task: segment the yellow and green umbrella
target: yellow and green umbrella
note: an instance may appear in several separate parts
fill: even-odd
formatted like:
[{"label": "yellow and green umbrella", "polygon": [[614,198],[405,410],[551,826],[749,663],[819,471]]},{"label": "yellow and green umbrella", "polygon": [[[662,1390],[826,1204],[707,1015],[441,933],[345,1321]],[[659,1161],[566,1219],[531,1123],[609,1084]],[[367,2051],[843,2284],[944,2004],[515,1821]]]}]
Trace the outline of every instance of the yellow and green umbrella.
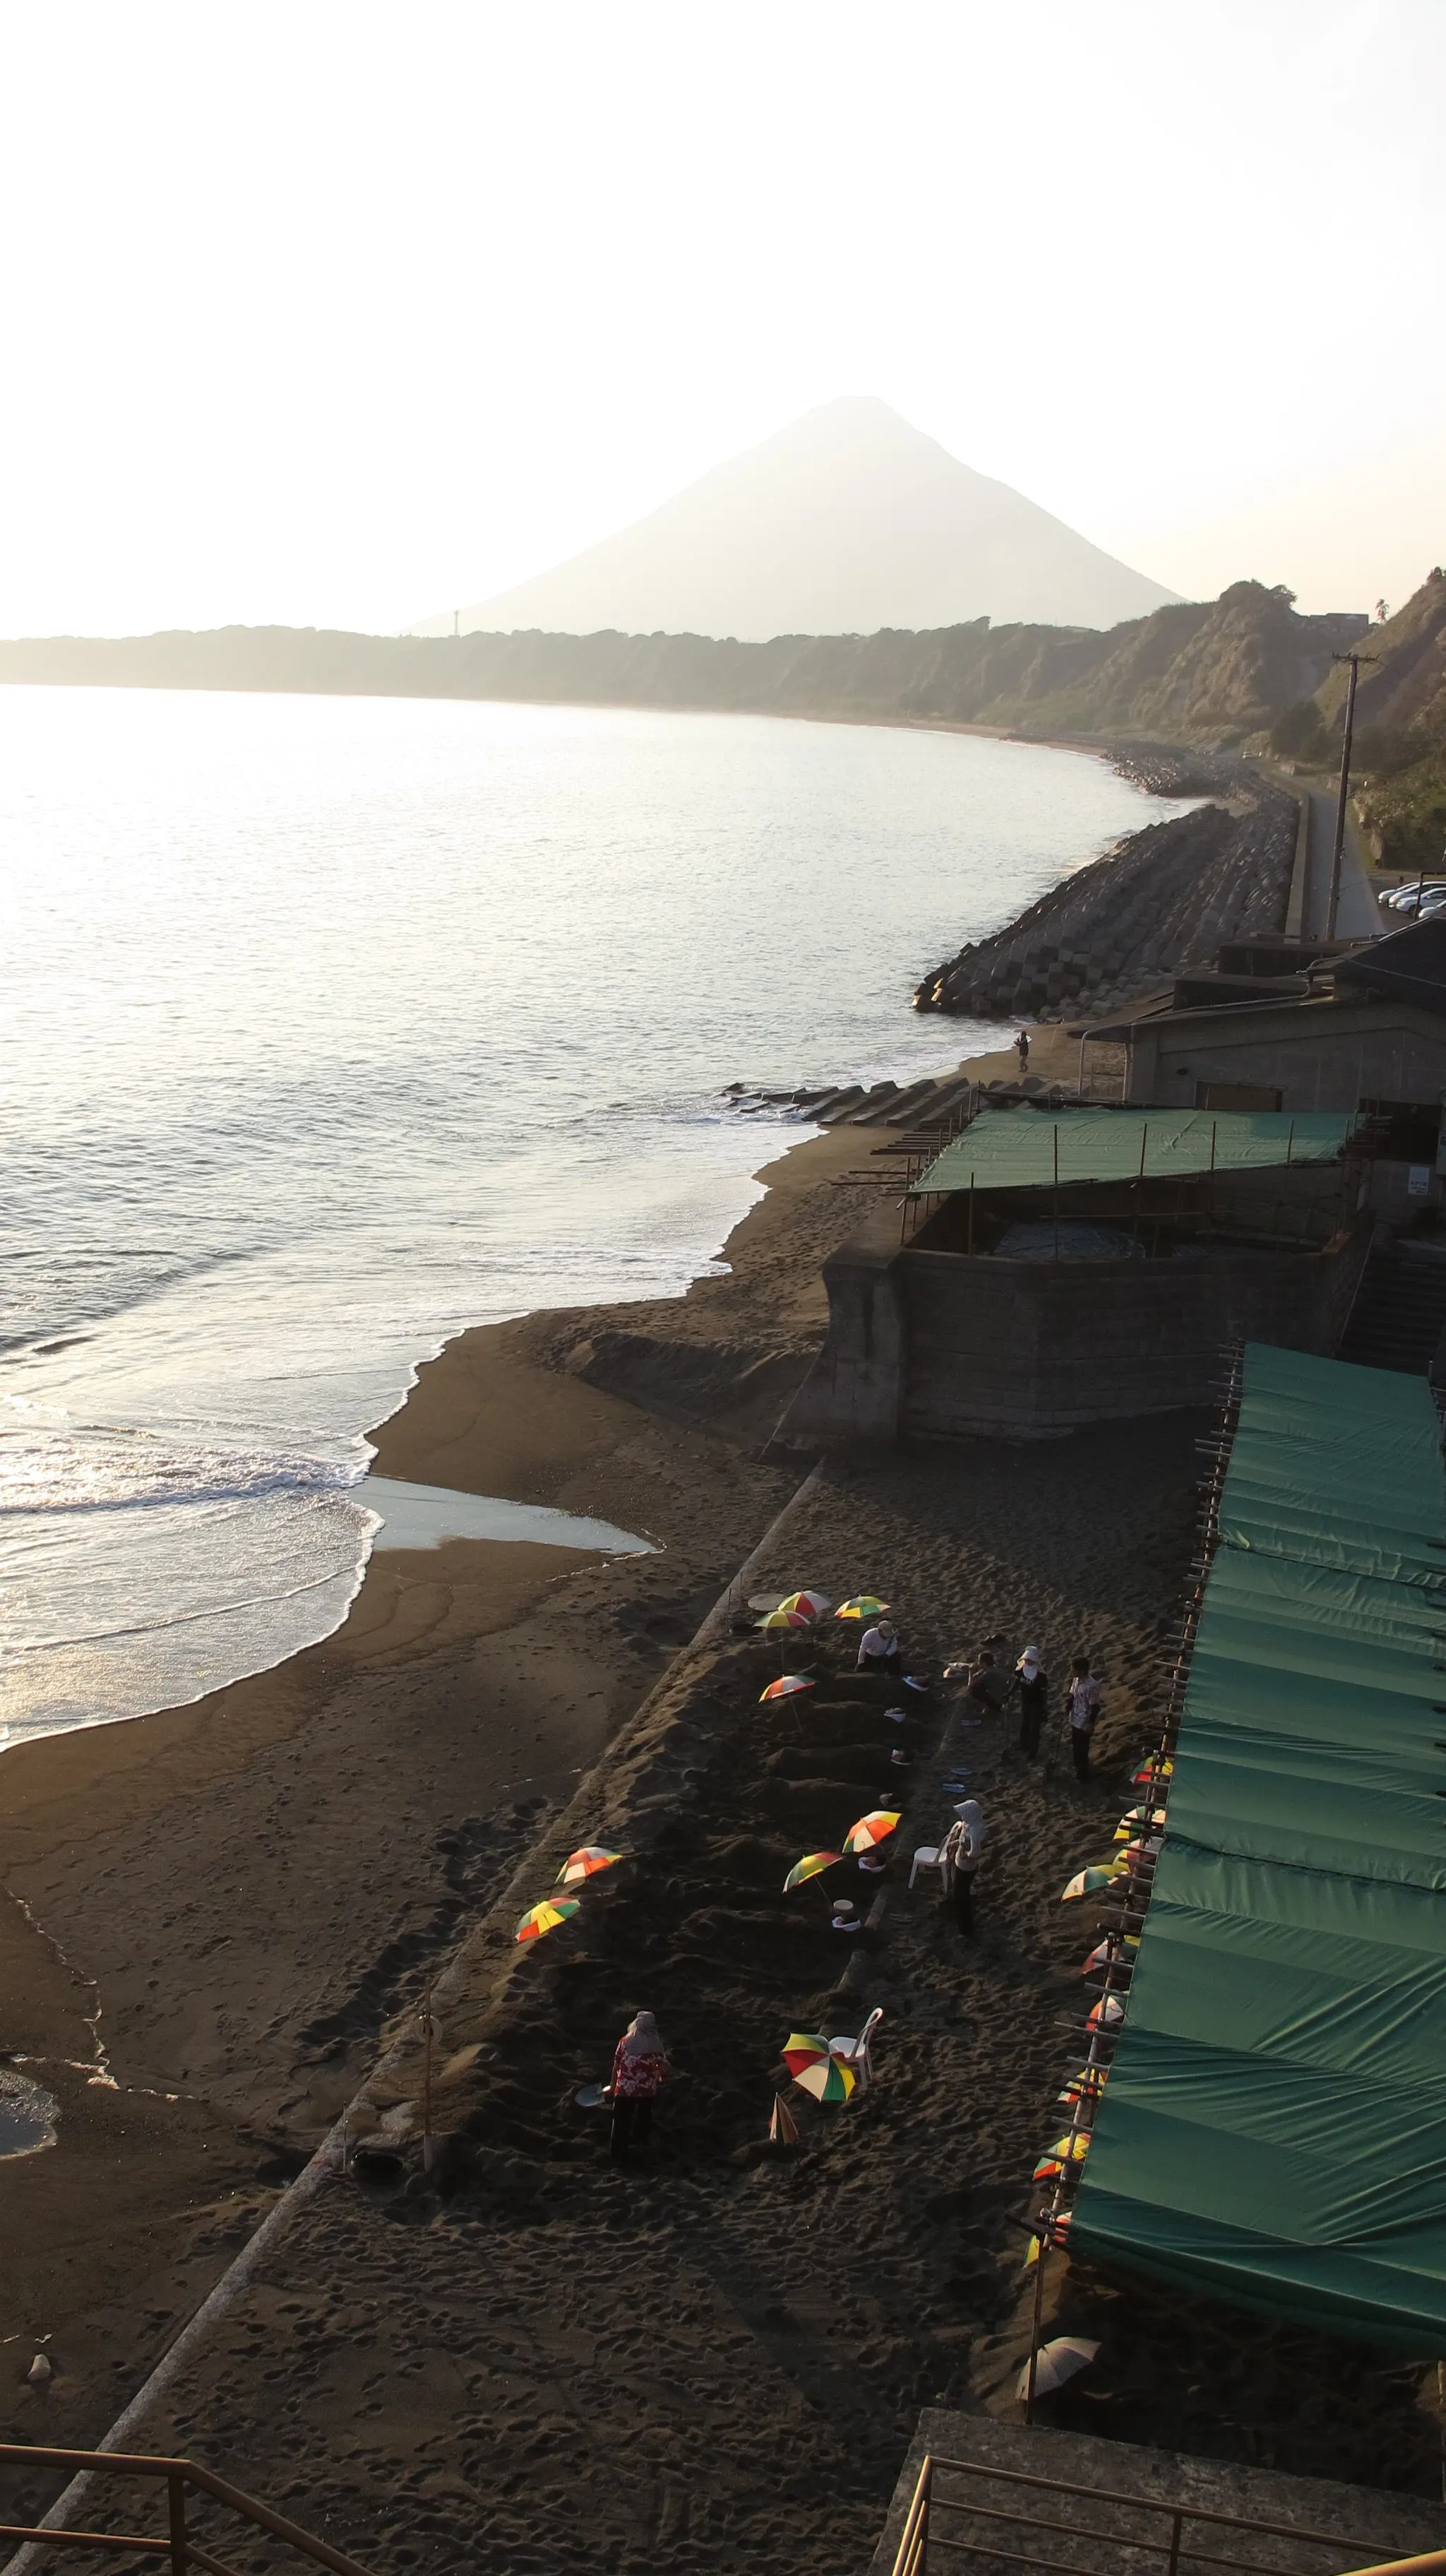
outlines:
[{"label": "yellow and green umbrella", "polygon": [[874,1849],[891,1836],[899,1824],[901,1811],[871,1811],[856,1822],[850,1829],[844,1841],[844,1851],[857,1855]]},{"label": "yellow and green umbrella", "polygon": [[784,1883],[784,1892],[788,1892],[818,1875],[838,1862],[843,1855],[829,1851],[819,1851],[805,1855],[790,1870]]},{"label": "yellow and green umbrella", "polygon": [[1158,1831],[1163,1830],[1167,1822],[1167,1812],[1163,1806],[1150,1811],[1143,1807],[1135,1807],[1128,1811],[1121,1819],[1114,1836],[1116,1843],[1128,1841],[1136,1831],[1142,1827]]},{"label": "yellow and green umbrella", "polygon": [[620,1862],[624,1856],[620,1853],[600,1846],[582,1846],[569,1855],[558,1875],[557,1884],[576,1885],[585,1882],[593,1876]]},{"label": "yellow and green umbrella", "polygon": [[1102,2095],[1108,2076],[1108,2068],[1097,2065],[1085,2065],[1068,2079],[1065,2087],[1057,2097],[1060,2104],[1072,2104],[1079,2099],[1096,2100]]},{"label": "yellow and green umbrella", "polygon": [[1078,2129],[1063,2135],[1044,2151],[1047,2156],[1056,2158],[1065,2163],[1083,2164],[1089,2150],[1090,2136],[1088,2130]]},{"label": "yellow and green umbrella", "polygon": [[796,2078],[800,2070],[827,2058],[829,2054],[829,2043],[827,2037],[817,2034],[794,2032],[785,2041],[782,2054],[791,2074]]},{"label": "yellow and green umbrella", "polygon": [[892,1605],[873,1596],[865,1594],[849,1598],[837,1608],[834,1614],[839,1620],[871,1620],[886,1613]]},{"label": "yellow and green umbrella", "polygon": [[754,1623],[759,1630],[765,1632],[794,1632],[806,1630],[814,1624],[809,1614],[783,1604]]},{"label": "yellow and green umbrella", "polygon": [[1094,1894],[1113,1884],[1126,1865],[1121,1861],[1105,1865],[1091,1865],[1076,1873],[1062,1893],[1061,1901],[1070,1901]]},{"label": "yellow and green umbrella", "polygon": [[857,2076],[853,2068],[840,2059],[831,2056],[813,2062],[794,2074],[794,2082],[821,2102],[846,2101],[856,2086]]},{"label": "yellow and green umbrella", "polygon": [[1080,2131],[1071,2138],[1062,2138],[1044,2152],[1031,2177],[1036,2181],[1056,2179],[1072,2164],[1077,2165],[1083,2162],[1089,2146],[1089,2133]]},{"label": "yellow and green umbrella", "polygon": [[538,1939],[577,1914],[581,1903],[576,1899],[545,1900],[533,1906],[520,1920],[516,1928],[515,1941],[521,1943]]},{"label": "yellow and green umbrella", "polygon": [[1173,1762],[1170,1758],[1158,1759],[1151,1758],[1146,1760],[1132,1776],[1132,1787],[1146,1788],[1161,1781],[1170,1779],[1173,1775]]}]

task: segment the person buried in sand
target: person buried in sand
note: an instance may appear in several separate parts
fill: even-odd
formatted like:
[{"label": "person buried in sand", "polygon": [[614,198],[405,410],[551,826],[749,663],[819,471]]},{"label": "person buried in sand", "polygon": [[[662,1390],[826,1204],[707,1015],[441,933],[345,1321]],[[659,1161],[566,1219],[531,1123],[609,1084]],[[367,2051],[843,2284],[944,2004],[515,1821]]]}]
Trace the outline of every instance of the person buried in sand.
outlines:
[{"label": "person buried in sand", "polygon": [[613,2103],[610,2148],[613,2159],[623,2160],[632,2145],[645,2146],[650,2133],[653,2101],[668,2071],[668,2056],[652,2012],[640,2009],[618,2043],[608,2093]]},{"label": "person buried in sand", "polygon": [[903,1670],[902,1652],[894,1626],[888,1618],[882,1616],[862,1635],[857,1656],[858,1671],[893,1679],[901,1675]]}]

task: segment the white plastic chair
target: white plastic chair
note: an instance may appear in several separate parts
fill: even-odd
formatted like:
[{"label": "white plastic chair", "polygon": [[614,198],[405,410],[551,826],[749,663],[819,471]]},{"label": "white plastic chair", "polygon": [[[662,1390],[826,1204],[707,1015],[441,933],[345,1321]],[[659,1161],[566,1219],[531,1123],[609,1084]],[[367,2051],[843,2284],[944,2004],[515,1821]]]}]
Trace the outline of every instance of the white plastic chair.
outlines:
[{"label": "white plastic chair", "polygon": [[921,1869],[943,1871],[942,1847],[920,1846],[914,1851],[908,1887],[912,1890]]},{"label": "white plastic chair", "polygon": [[857,2037],[841,2036],[829,2040],[830,2056],[848,2064],[855,2070],[861,2089],[871,2084],[873,2074],[870,2052],[870,2041],[876,2027],[883,2017],[882,2007],[874,2007]]}]

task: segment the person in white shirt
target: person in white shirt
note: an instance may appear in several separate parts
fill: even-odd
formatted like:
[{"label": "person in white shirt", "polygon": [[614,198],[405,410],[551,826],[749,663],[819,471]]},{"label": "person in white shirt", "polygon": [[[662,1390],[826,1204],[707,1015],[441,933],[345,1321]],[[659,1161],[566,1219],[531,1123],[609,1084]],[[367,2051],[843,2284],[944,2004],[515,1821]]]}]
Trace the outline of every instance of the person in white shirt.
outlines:
[{"label": "person in white shirt", "polygon": [[1070,1682],[1065,1695],[1071,1750],[1077,1779],[1084,1783],[1089,1777],[1090,1740],[1099,1712],[1101,1694],[1099,1683],[1091,1674],[1088,1656],[1081,1654],[1073,1659]]},{"label": "person in white shirt", "polygon": [[956,1921],[965,1936],[972,1936],[975,1927],[973,1906],[974,1882],[987,1835],[982,1807],[977,1799],[966,1799],[959,1808],[956,1821],[950,1828],[940,1852],[946,1890],[952,1893]]},{"label": "person in white shirt", "polygon": [[865,1631],[861,1639],[857,1659],[857,1670],[895,1679],[903,1670],[902,1653],[893,1623],[881,1616],[876,1624]]}]

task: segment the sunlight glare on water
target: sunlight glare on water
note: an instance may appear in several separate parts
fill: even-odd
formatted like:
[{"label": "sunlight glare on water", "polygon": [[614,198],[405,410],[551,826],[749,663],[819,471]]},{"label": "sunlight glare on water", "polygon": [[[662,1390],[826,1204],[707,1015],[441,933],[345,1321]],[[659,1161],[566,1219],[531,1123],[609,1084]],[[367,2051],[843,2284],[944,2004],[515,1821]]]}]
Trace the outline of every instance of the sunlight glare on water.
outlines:
[{"label": "sunlight glare on water", "polygon": [[718,1096],[731,1079],[788,1086],[941,1069],[1000,1034],[910,1013],[918,975],[1128,830],[1168,813],[1088,756],[951,734],[715,716],[415,701],[0,688],[0,858],[6,892],[0,1012],[6,1176],[0,1242],[0,1742],[181,1702],[331,1631],[352,1597],[376,1518],[352,1492],[371,1454],[362,1433],[397,1407],[418,1363],[463,1325],[554,1304],[679,1293],[757,1193],[748,1175],[798,1128],[737,1116]]}]

